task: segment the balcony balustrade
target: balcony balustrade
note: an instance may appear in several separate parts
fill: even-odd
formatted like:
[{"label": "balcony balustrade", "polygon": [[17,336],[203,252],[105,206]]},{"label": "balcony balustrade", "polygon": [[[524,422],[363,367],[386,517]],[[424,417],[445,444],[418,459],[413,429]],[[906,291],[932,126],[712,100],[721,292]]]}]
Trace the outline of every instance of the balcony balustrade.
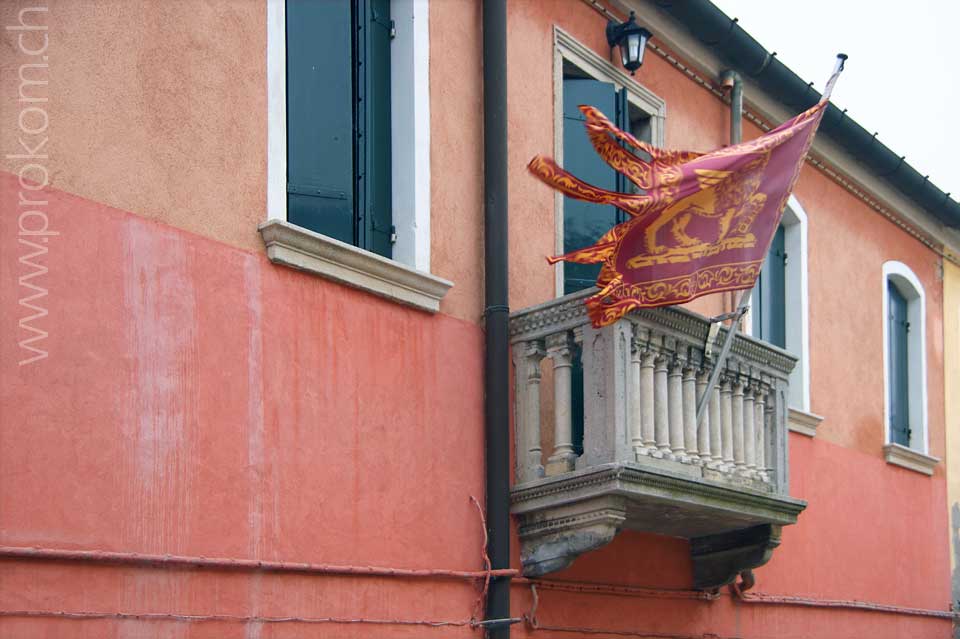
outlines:
[{"label": "balcony balustrade", "polygon": [[[593,329],[582,301],[592,291],[584,291],[512,314],[511,323],[515,378],[516,477],[512,493],[512,512],[519,518],[523,572],[531,577],[565,568],[579,555],[609,543],[620,530],[636,530],[690,539],[695,587],[709,589],[731,582],[739,572],[764,564],[779,541],[780,527],[794,523],[806,504],[788,496],[787,412],[788,376],[797,360],[784,350],[738,334],[697,427],[696,406],[705,391],[726,331],[723,327],[708,348],[709,320],[677,307],[633,311],[611,326]],[[573,435],[582,415],[582,448]],[[551,389],[540,383],[550,370]],[[552,440],[552,449],[545,451],[542,442]]]}]

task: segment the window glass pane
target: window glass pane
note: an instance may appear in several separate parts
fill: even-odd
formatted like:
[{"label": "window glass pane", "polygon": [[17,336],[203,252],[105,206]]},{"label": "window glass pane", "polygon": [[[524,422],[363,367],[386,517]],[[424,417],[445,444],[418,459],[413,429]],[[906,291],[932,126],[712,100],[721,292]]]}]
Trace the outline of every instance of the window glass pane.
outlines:
[{"label": "window glass pane", "polygon": [[[609,117],[616,118],[618,112],[615,86],[611,83],[565,76],[563,83],[563,167],[579,178],[598,187],[613,190],[618,186],[617,172],[608,166],[595,152],[584,128],[584,117],[578,109],[578,105],[590,105],[596,107]],[[564,197],[564,253],[591,245],[617,222],[618,211],[615,207],[584,202]],[[601,265],[564,263],[564,292],[569,293],[594,286]]]}]

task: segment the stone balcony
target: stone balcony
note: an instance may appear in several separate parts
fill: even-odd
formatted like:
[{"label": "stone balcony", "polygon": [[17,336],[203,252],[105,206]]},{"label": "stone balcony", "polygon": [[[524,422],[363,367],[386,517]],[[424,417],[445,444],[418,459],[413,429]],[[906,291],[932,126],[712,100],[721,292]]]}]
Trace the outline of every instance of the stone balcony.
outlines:
[{"label": "stone balcony", "polygon": [[[696,403],[704,393],[727,329],[721,329],[708,350],[709,320],[677,307],[635,311],[609,327],[593,329],[582,301],[592,291],[584,291],[513,313],[511,323],[516,395],[516,480],[511,493],[512,511],[519,519],[523,573],[535,577],[567,567],[577,556],[609,543],[621,530],[635,530],[689,539],[696,587],[710,590],[733,580],[739,572],[764,564],[779,542],[781,526],[794,523],[806,504],[788,495],[787,413],[788,377],[796,359],[785,351],[745,336],[737,336],[697,428]],[[573,436],[582,416],[582,449]],[[541,376],[553,382],[541,386]]]}]

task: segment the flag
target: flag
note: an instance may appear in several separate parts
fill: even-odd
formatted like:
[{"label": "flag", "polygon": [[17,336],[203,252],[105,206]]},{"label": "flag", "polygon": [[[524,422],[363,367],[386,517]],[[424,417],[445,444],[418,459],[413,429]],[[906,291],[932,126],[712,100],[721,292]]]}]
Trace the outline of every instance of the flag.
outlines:
[{"label": "flag", "polygon": [[703,154],[685,151],[671,151],[654,147],[617,128],[596,108],[581,105],[587,133],[598,156],[637,187],[637,193],[622,193],[593,187],[560,168],[552,159],[536,155],[527,168],[543,182],[574,199],[615,206],[628,214],[628,220],[613,227],[594,244],[563,255],[548,258],[548,262],[602,263],[596,286],[601,289],[585,301],[594,327],[611,324],[631,310],[684,303],[706,294],[753,288],[771,241],[828,102],[830,92],[843,66],[843,55],[819,103],[757,139]]}]

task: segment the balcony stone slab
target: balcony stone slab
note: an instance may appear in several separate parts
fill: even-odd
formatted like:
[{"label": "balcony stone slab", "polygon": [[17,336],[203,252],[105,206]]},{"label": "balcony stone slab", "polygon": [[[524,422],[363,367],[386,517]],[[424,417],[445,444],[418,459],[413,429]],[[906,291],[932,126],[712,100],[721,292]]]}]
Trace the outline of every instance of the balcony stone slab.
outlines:
[{"label": "balcony stone slab", "polygon": [[[667,471],[652,464],[626,462],[600,465],[515,486],[512,493],[512,511],[519,519],[523,548],[521,556],[524,575],[534,577],[568,567],[578,555],[606,544],[621,530],[632,530],[695,540],[766,525],[778,527],[795,523],[806,502],[745,485],[725,484],[702,478],[694,467],[683,473]],[[738,566],[731,579],[740,571],[755,566]],[[700,584],[704,587],[713,587],[721,584]]]}]

